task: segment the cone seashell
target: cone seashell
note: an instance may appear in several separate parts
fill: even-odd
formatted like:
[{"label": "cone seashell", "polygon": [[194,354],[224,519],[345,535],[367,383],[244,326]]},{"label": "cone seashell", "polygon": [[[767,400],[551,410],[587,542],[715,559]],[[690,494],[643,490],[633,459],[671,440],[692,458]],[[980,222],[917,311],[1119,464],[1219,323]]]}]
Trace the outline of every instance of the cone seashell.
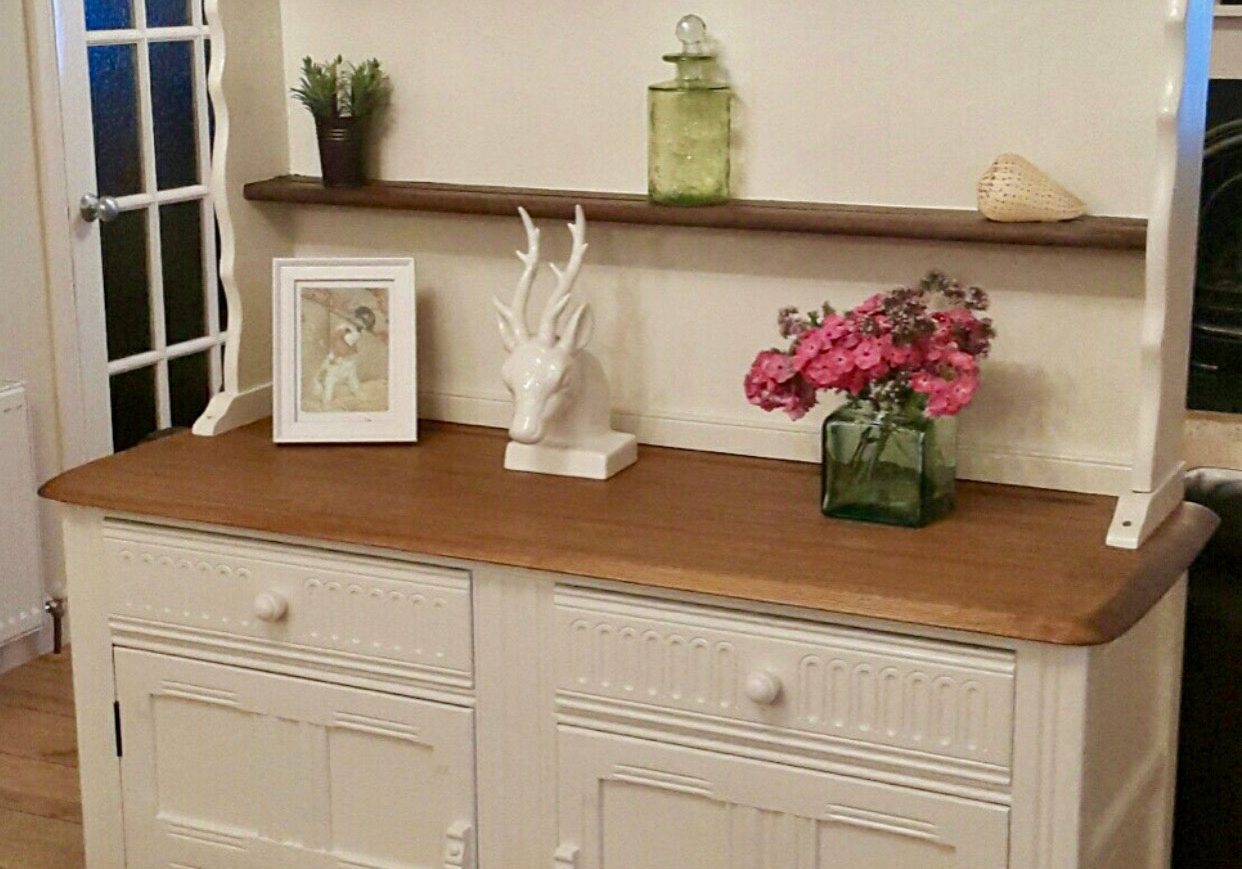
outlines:
[{"label": "cone seashell", "polygon": [[1050,222],[1071,220],[1086,214],[1085,203],[1049,177],[1029,161],[1017,154],[1007,153],[997,158],[980,180],[978,186],[978,209],[986,218],[999,222]]}]

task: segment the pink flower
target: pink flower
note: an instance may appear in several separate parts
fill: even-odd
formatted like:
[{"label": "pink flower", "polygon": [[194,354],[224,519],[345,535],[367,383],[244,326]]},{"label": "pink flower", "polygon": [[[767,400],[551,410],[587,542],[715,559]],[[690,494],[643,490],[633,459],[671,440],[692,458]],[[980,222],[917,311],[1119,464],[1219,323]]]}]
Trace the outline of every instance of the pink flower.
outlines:
[{"label": "pink flower", "polygon": [[871,383],[871,379],[865,371],[861,370],[857,370],[851,376],[848,381],[846,389],[852,396],[859,396],[866,388]]},{"label": "pink flower", "polygon": [[959,350],[953,350],[948,353],[945,360],[954,368],[962,372],[972,372],[976,370],[977,366],[974,356]]},{"label": "pink flower", "polygon": [[911,387],[914,391],[926,394],[931,392],[932,386],[932,377],[926,370],[921,370],[913,374],[910,380]]},{"label": "pink flower", "polygon": [[978,388],[978,381],[976,377],[969,375],[958,377],[950,383],[950,393],[959,410],[970,404]]},{"label": "pink flower", "polygon": [[795,347],[793,353],[793,363],[796,370],[803,371],[808,364],[831,346],[831,340],[826,336],[825,328],[821,326],[802,335]]},{"label": "pink flower", "polygon": [[847,373],[853,369],[857,363],[856,354],[845,348],[838,348],[829,351],[826,355],[826,360],[829,370],[839,375]]},{"label": "pink flower", "polygon": [[[964,290],[961,285],[934,272],[917,285],[874,295],[840,316],[828,306],[804,316],[791,308],[781,310],[781,336],[792,341],[787,353],[776,349],[759,354],[745,380],[746,398],[766,410],[782,409],[796,420],[815,405],[817,390],[830,390],[874,401],[885,407],[899,406],[915,395],[925,396],[926,413],[931,416],[955,415],[972,402],[978,388],[979,359],[988,354],[995,333],[990,320],[975,315],[987,307],[987,299],[979,289]],[[933,310],[933,302],[948,303],[939,310]]]},{"label": "pink flower", "polygon": [[928,401],[926,412],[929,417],[942,417],[955,415],[957,411],[954,408],[950,397],[944,393],[936,393],[931,396]]},{"label": "pink flower", "polygon": [[853,315],[858,315],[863,316],[877,312],[883,308],[884,298],[884,294],[874,294],[850,312]]},{"label": "pink flower", "polygon": [[811,359],[800,373],[810,384],[819,389],[830,389],[837,388],[837,383],[842,373],[831,365],[831,359],[825,354]]},{"label": "pink flower", "polygon": [[749,402],[767,411],[783,410],[794,420],[801,419],[817,402],[814,387],[798,374],[788,356],[775,349],[758,353],[744,380],[744,390]]},{"label": "pink flower", "polygon": [[827,340],[832,341],[844,336],[849,329],[849,323],[844,317],[834,314],[825,318],[821,328],[822,333]]},{"label": "pink flower", "polygon": [[854,352],[854,363],[859,369],[868,370],[876,368],[882,361],[882,353],[880,344],[876,341],[871,339],[863,339]]}]

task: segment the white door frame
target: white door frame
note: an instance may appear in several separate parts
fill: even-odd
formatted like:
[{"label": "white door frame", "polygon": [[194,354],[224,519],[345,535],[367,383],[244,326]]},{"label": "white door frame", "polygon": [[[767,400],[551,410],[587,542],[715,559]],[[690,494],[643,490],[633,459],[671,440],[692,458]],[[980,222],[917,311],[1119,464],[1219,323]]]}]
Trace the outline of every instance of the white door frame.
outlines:
[{"label": "white door frame", "polygon": [[80,321],[74,276],[72,217],[68,212],[69,192],[57,48],[62,38],[54,0],[25,0],[28,48],[37,141],[42,220],[57,393],[56,403],[61,445],[61,466],[71,468],[111,451],[111,445],[91,434],[87,401],[91,390],[83,366],[82,338],[87,329]]},{"label": "white door frame", "polygon": [[[57,60],[65,186],[61,221],[69,242],[71,268],[74,276],[71,301],[76,329],[76,360],[80,385],[80,406],[83,446],[92,459],[112,452],[108,428],[101,428],[99,421],[110,419],[110,399],[107,388],[106,372],[100,371],[96,361],[107,359],[105,314],[102,296],[91,298],[84,285],[91,274],[101,274],[102,264],[98,242],[99,224],[83,222],[72,210],[73,192],[96,191],[96,180],[93,160],[74,160],[72,155],[94,152],[91,124],[89,76],[86,66],[84,0],[50,0],[55,23],[56,44],[60,53]],[[71,119],[74,112],[79,115],[76,123]],[[92,237],[96,239],[94,244],[84,243]]]}]

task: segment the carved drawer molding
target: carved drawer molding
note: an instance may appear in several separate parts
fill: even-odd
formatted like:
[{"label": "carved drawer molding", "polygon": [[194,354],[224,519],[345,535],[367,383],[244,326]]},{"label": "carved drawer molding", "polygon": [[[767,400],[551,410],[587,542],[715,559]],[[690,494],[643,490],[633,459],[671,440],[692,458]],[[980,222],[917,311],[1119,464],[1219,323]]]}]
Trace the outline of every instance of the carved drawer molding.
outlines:
[{"label": "carved drawer molding", "polygon": [[564,716],[635,719],[688,734],[715,733],[722,739],[767,743],[808,752],[834,752],[868,762],[880,761],[940,770],[995,784],[1007,783],[1011,754],[1014,695],[1014,657],[1011,652],[670,602],[647,600],[613,593],[564,587],[557,590],[558,707]]},{"label": "carved drawer molding", "polygon": [[285,545],[110,521],[105,524],[104,544],[111,591],[110,618],[119,639],[144,635],[158,640],[209,646],[276,659],[285,658],[384,678],[421,680],[451,688],[469,688],[473,683],[471,584],[468,572]]}]

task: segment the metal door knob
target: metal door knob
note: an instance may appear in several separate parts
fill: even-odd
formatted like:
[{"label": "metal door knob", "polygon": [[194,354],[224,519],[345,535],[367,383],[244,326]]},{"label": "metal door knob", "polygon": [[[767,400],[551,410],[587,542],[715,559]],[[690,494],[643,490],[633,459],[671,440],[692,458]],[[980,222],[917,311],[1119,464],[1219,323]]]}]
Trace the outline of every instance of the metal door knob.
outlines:
[{"label": "metal door knob", "polygon": [[286,616],[288,609],[288,602],[284,595],[275,591],[267,591],[257,595],[254,601],[254,614],[260,620],[266,622],[279,622]]},{"label": "metal door knob", "polygon": [[88,193],[82,196],[79,203],[80,214],[86,222],[94,222],[109,223],[118,218],[121,212],[118,202],[115,198],[107,196],[100,196]]},{"label": "metal door knob", "polygon": [[745,693],[748,699],[758,705],[772,705],[780,698],[783,688],[781,680],[775,675],[767,671],[756,671],[748,676],[745,685]]}]

